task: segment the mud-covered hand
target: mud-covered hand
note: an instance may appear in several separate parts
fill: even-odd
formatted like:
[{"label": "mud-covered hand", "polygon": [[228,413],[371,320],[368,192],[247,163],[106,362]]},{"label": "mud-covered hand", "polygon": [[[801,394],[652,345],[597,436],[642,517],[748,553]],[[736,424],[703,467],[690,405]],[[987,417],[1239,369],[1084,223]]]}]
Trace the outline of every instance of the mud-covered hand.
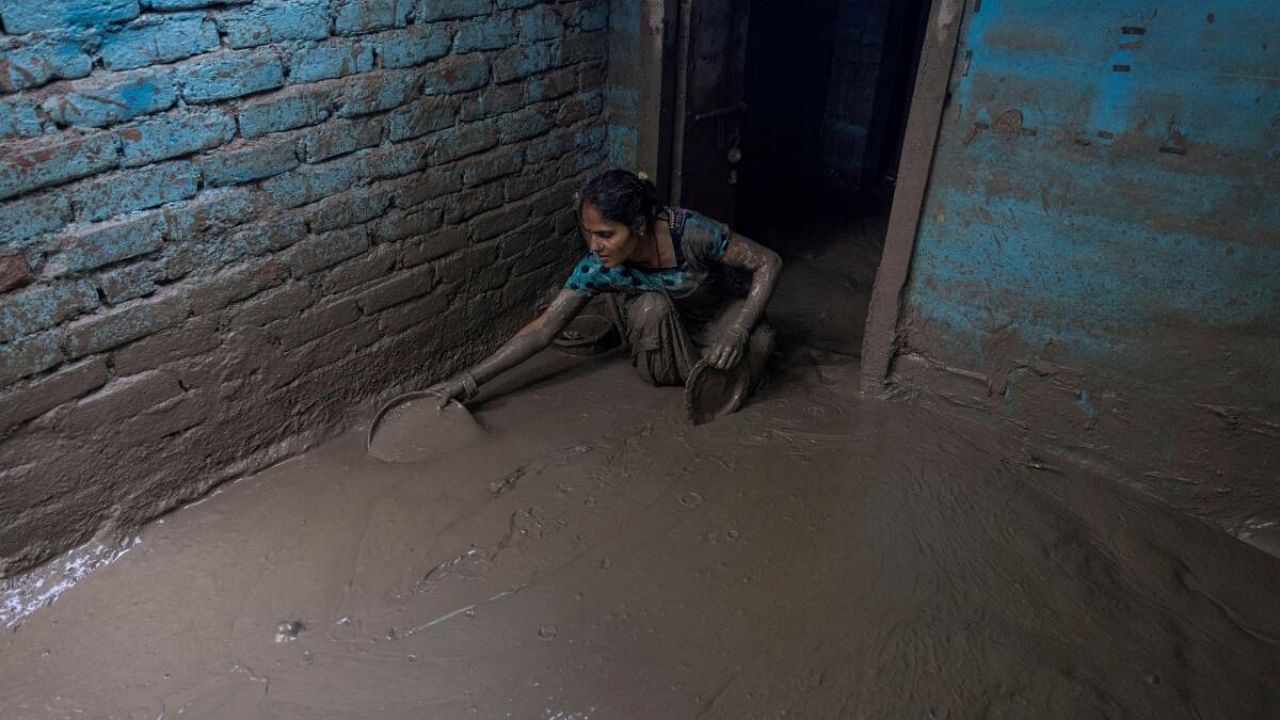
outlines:
[{"label": "mud-covered hand", "polygon": [[478,385],[471,373],[463,372],[445,381],[428,388],[425,392],[438,398],[438,409],[442,409],[447,406],[450,401],[456,400],[461,403],[465,403],[475,397],[478,392]]},{"label": "mud-covered hand", "polygon": [[726,370],[735,367],[742,358],[747,344],[748,333],[740,328],[733,326],[729,326],[720,331],[712,340],[704,353],[704,357],[711,366],[717,369]]}]

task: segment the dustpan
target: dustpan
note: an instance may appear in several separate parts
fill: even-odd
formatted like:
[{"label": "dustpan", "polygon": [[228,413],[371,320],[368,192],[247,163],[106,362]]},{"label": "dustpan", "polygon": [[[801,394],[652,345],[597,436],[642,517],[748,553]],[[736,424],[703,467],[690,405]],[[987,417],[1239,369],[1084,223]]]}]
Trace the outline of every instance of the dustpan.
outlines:
[{"label": "dustpan", "polygon": [[450,400],[443,409],[438,409],[439,395],[425,391],[415,391],[398,396],[385,403],[374,416],[366,436],[366,449],[370,455],[385,462],[398,463],[424,462],[471,445],[483,437],[487,432],[465,407],[455,400]]},{"label": "dustpan", "polygon": [[730,369],[720,370],[701,360],[694,366],[685,385],[684,400],[685,409],[689,419],[694,425],[701,425],[737,411],[743,404],[751,389],[751,374],[747,362],[740,362]]}]

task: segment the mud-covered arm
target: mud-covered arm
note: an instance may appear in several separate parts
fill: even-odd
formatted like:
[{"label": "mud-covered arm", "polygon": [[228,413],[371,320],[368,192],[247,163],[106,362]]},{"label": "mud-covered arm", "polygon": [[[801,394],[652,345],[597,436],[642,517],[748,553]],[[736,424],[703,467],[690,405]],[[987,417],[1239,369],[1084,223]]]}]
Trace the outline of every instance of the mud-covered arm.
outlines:
[{"label": "mud-covered arm", "polygon": [[466,371],[429,389],[440,397],[442,406],[451,399],[468,400],[474,395],[478,387],[528,359],[549,346],[571,321],[586,305],[590,298],[585,294],[566,289],[561,291],[546,310],[537,318],[525,326],[491,355]]},{"label": "mud-covered arm", "polygon": [[514,336],[490,356],[473,367],[470,372],[477,382],[483,384],[521,363],[549,346],[587,304],[590,296],[567,289],[561,291],[546,310],[537,318],[526,325]]},{"label": "mud-covered arm", "polygon": [[749,332],[761,318],[777,284],[782,267],[782,261],[778,254],[766,247],[741,235],[734,233],[731,237],[722,262],[727,266],[753,271],[750,292],[735,326],[745,332]]},{"label": "mud-covered arm", "polygon": [[726,328],[722,337],[714,338],[706,353],[707,360],[717,368],[731,368],[740,360],[751,330],[760,320],[777,284],[782,267],[781,258],[773,251],[741,235],[733,233],[721,262],[728,266],[752,271],[752,278],[750,292],[737,317]]}]

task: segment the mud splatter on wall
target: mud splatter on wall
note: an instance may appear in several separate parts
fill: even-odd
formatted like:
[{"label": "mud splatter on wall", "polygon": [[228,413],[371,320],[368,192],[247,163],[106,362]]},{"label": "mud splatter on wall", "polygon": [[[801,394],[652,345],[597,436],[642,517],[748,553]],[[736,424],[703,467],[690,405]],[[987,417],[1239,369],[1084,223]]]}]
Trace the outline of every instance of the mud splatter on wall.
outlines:
[{"label": "mud splatter on wall", "polygon": [[1280,270],[1280,6],[1266,0],[1128,3],[984,0],[969,3],[899,327],[900,346],[891,377],[900,386],[927,389],[958,404],[976,407],[1043,434],[1078,458],[1110,464],[1120,478],[1243,536],[1280,519]]},{"label": "mud splatter on wall", "polygon": [[550,285],[580,248],[569,195],[606,157],[603,117],[608,1],[512,0],[9,0],[0,5],[0,577],[37,562],[107,527],[132,527],[231,478],[293,455],[342,422],[361,401],[438,378],[483,353],[531,313],[534,297]]}]

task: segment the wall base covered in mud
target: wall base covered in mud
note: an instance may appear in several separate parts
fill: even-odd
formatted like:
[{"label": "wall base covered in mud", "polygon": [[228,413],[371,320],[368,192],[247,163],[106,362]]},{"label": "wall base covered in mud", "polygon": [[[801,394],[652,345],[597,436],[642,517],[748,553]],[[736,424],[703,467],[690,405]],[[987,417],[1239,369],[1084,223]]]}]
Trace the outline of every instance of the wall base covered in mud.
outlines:
[{"label": "wall base covered in mud", "polygon": [[532,314],[535,298],[553,285],[580,248],[570,194],[605,160],[604,95],[608,3],[604,0],[545,3],[523,0],[208,2],[15,2],[0,8],[0,520],[0,577],[31,566],[104,530],[133,527],[220,483],[298,452],[343,423],[360,404],[438,379],[482,355]]},{"label": "wall base covered in mud", "polygon": [[1039,434],[1072,458],[1108,464],[1127,482],[1242,536],[1273,531],[1280,520],[1280,239],[1280,175],[1279,10],[1264,0],[1240,0],[1213,7],[1176,0],[1139,10],[1103,2],[1070,3],[986,1],[968,4],[897,331],[890,384],[982,411]]}]

